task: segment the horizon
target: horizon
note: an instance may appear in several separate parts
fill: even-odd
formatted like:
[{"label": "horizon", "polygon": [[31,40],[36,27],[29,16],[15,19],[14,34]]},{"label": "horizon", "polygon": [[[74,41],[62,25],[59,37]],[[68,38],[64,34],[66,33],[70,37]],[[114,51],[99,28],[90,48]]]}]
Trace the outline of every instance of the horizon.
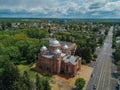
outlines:
[{"label": "horizon", "polygon": [[104,17],[100,18],[86,18],[74,17],[0,17],[0,19],[9,19],[9,18],[13,19],[11,18],[15,19],[19,19],[24,18],[22,19],[26,18],[24,19],[28,18],[32,19],[36,18],[41,19],[120,19],[120,18],[111,18],[113,17],[109,18],[102,18]]}]

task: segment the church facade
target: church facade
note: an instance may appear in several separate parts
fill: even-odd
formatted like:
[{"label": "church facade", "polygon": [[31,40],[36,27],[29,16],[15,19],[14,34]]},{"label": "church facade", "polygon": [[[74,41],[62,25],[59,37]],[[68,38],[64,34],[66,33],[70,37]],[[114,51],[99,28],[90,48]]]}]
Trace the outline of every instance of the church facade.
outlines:
[{"label": "church facade", "polygon": [[48,49],[46,46],[42,46],[40,49],[40,53],[38,55],[38,59],[37,66],[39,69],[39,71],[45,71],[49,73],[58,74],[63,74],[71,77],[76,75],[77,73],[81,68],[81,58],[78,56],[71,55],[75,52],[76,46],[76,44],[74,43],[67,43],[67,44],[63,42],[60,42],[56,40],[52,40],[51,42],[50,40],[50,44]]}]

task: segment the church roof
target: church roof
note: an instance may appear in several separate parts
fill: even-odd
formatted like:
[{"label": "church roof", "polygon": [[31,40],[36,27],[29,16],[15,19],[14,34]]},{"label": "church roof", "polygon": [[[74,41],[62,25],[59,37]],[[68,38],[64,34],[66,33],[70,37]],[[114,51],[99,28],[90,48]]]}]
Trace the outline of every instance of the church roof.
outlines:
[{"label": "church roof", "polygon": [[71,64],[76,65],[77,63],[77,61],[76,61],[78,57],[70,55],[71,56],[67,56],[62,59],[67,63],[70,62]]},{"label": "church roof", "polygon": [[55,51],[54,49],[54,54],[62,53],[61,52],[61,50],[60,49],[56,49]]},{"label": "church roof", "polygon": [[55,40],[54,40],[50,42],[50,46],[60,46],[60,45],[59,41]]},{"label": "church roof", "polygon": [[68,45],[65,44],[62,48],[64,49],[68,49],[69,48]]},{"label": "church roof", "polygon": [[40,51],[48,50],[47,49],[47,47],[43,45],[40,49]]}]

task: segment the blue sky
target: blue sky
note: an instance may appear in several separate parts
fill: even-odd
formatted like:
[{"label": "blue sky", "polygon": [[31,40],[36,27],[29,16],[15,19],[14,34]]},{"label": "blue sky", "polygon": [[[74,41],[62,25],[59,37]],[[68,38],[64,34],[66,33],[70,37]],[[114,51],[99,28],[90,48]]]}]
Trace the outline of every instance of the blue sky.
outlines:
[{"label": "blue sky", "polygon": [[120,0],[0,0],[0,17],[24,17],[41,18],[47,17],[52,18],[120,18]]}]

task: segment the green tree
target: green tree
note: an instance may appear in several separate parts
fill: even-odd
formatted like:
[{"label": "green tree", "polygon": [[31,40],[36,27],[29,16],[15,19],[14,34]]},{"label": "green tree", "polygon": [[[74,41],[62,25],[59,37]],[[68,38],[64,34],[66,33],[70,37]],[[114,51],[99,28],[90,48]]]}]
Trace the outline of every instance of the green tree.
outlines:
[{"label": "green tree", "polygon": [[16,90],[14,89],[13,88],[13,84],[14,86],[15,82],[19,82],[20,78],[20,75],[18,70],[16,66],[15,66],[8,60],[7,60],[3,62],[3,73],[1,77],[1,82],[2,82],[0,86],[1,86],[1,90]]},{"label": "green tree", "polygon": [[11,23],[13,22],[7,22],[6,25],[9,29],[10,27],[11,29],[12,25]]},{"label": "green tree", "polygon": [[94,32],[98,32],[99,30],[99,28],[97,27],[95,27],[91,30]]},{"label": "green tree", "polygon": [[95,52],[93,55],[93,59],[94,57],[96,59],[98,56]]},{"label": "green tree", "polygon": [[82,59],[82,64],[85,65],[86,64],[86,60],[84,59]]},{"label": "green tree", "polygon": [[16,44],[14,43],[16,42],[14,36],[10,35],[6,33],[5,35],[0,35],[0,39],[1,41],[4,45],[6,47]]},{"label": "green tree", "polygon": [[105,35],[107,35],[109,31],[108,29],[106,30],[105,31]]},{"label": "green tree", "polygon": [[40,75],[36,74],[36,90],[44,90],[44,88],[41,81],[40,80],[39,76]]},{"label": "green tree", "polygon": [[37,38],[38,39],[45,38],[48,33],[49,32],[41,31],[39,30],[34,28],[30,28],[30,29],[25,30],[27,35],[31,38]]},{"label": "green tree", "polygon": [[27,71],[25,71],[24,70],[23,79],[22,78],[23,82],[28,89],[28,90],[32,90],[30,78]]},{"label": "green tree", "polygon": [[[21,83],[19,81],[15,81],[12,86],[13,90],[23,90],[22,86],[21,88]],[[25,90],[25,89],[24,88],[24,90]]]},{"label": "green tree", "polygon": [[98,43],[102,45],[104,41],[104,37],[101,36],[99,39]]},{"label": "green tree", "polygon": [[15,60],[16,61],[20,59],[20,53],[18,47],[14,46],[10,46],[6,48],[5,49],[5,53],[4,54],[8,55],[10,59],[11,60]]},{"label": "green tree", "polygon": [[82,78],[77,78],[75,82],[76,87],[80,90],[82,90],[85,84],[85,80]]},{"label": "green tree", "polygon": [[0,55],[4,53],[5,46],[4,48],[4,46],[1,42],[0,45]]},{"label": "green tree", "polygon": [[3,31],[4,29],[5,31],[5,27],[6,27],[5,23],[2,23],[1,27]]},{"label": "green tree", "polygon": [[44,90],[51,90],[51,88],[47,79],[44,79],[43,82]]},{"label": "green tree", "polygon": [[79,49],[76,50],[80,53],[76,54],[82,57],[82,58],[86,60],[86,63],[90,63],[90,62],[92,58],[91,51],[90,47],[83,47]]},{"label": "green tree", "polygon": [[120,61],[120,45],[118,48],[117,46],[115,53],[115,57],[117,61]]},{"label": "green tree", "polygon": [[21,59],[26,59],[27,53],[28,53],[29,41],[28,39],[24,39],[26,40],[21,40],[16,43],[16,45],[19,49],[21,55]]}]

